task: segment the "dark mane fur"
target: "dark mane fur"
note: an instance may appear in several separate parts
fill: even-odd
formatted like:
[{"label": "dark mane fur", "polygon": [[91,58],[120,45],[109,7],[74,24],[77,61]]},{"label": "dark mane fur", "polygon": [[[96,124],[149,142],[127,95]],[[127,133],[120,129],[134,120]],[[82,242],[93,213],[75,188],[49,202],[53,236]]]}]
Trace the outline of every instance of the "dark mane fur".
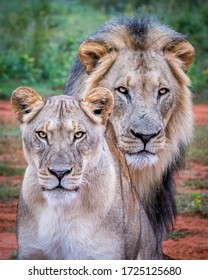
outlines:
[{"label": "dark mane fur", "polygon": [[155,233],[157,233],[157,238],[162,241],[163,237],[162,234],[164,229],[167,231],[172,230],[175,217],[177,213],[176,209],[175,194],[175,184],[174,175],[183,167],[184,163],[185,154],[186,148],[181,144],[180,151],[180,155],[176,159],[167,169],[164,173],[162,177],[160,182],[157,182],[157,185],[152,188],[157,189],[157,192],[152,192],[151,203],[143,204],[147,214],[150,220]]}]

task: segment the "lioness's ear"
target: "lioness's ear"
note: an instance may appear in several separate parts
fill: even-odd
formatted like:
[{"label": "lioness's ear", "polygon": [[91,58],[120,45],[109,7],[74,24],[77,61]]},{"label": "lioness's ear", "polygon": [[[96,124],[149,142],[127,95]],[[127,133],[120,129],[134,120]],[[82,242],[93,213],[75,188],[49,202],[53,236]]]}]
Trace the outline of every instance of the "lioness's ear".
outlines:
[{"label": "lioness's ear", "polygon": [[192,63],[195,53],[194,47],[187,41],[185,40],[183,41],[176,42],[174,41],[166,45],[164,49],[164,52],[168,59],[171,60],[177,59],[180,64],[180,68],[185,72],[190,64]]},{"label": "lioness's ear", "polygon": [[107,89],[102,87],[98,87],[91,90],[83,101],[80,101],[80,105],[84,111],[90,118],[92,120],[96,123],[100,123],[106,125],[107,121],[112,110],[113,109],[114,101],[112,93]]},{"label": "lioness's ear", "polygon": [[78,54],[80,61],[85,67],[88,74],[90,74],[93,70],[101,57],[105,55],[108,51],[108,50],[107,46],[103,43],[95,41],[84,41],[80,46],[78,50]]},{"label": "lioness's ear", "polygon": [[21,86],[23,87],[18,87],[13,93],[11,99],[12,106],[18,120],[22,123],[26,121],[29,121],[40,109],[43,105],[42,97],[33,89],[32,88]]}]

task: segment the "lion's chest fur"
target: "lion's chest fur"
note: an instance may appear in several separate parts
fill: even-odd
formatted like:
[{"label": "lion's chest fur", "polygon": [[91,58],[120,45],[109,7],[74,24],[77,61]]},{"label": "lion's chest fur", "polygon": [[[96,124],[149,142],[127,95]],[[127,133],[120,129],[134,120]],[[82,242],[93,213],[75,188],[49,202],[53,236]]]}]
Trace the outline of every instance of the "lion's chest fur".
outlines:
[{"label": "lion's chest fur", "polygon": [[123,258],[123,240],[122,236],[116,235],[110,232],[109,228],[104,226],[103,221],[101,222],[99,218],[94,216],[72,218],[67,216],[67,214],[56,209],[47,209],[41,214],[38,224],[38,237],[37,239],[40,249],[43,248],[45,257],[51,259],[117,259]]}]

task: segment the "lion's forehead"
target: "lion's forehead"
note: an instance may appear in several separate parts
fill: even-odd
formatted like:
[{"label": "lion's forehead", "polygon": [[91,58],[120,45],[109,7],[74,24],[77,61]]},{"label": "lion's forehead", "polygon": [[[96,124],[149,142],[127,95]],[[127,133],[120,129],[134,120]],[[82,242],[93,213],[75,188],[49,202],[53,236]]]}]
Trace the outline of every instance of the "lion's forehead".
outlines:
[{"label": "lion's forehead", "polygon": [[[117,59],[105,78],[100,84],[107,87],[110,85],[112,91],[115,87],[123,86],[129,88],[135,92],[145,94],[150,94],[158,90],[158,87],[172,88],[173,90],[174,85],[174,81],[172,73],[169,68],[169,67],[164,58],[162,58],[160,54],[149,52],[145,53],[139,52],[139,56],[134,50],[126,52],[120,52]],[[126,67],[122,66],[126,65]]]},{"label": "lion's forehead", "polygon": [[[167,78],[168,74],[167,72],[171,73],[170,72],[168,65],[166,61],[162,55],[158,52],[154,51],[139,51],[129,50],[126,54],[123,50],[119,53],[116,61],[112,68],[121,68],[121,72],[120,72],[119,71],[119,76],[122,77],[121,73],[125,76],[125,73],[130,73],[131,76],[136,76],[138,81],[138,76],[143,77],[148,77],[152,75],[157,76],[163,76]],[[129,67],[123,67],[123,65],[127,65]]]}]

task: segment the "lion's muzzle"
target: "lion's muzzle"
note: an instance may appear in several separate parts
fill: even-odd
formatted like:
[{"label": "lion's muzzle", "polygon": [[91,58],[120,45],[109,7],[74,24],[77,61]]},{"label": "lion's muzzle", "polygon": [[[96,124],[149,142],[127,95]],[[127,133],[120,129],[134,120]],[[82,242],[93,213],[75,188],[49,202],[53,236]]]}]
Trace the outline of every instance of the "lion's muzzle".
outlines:
[{"label": "lion's muzzle", "polygon": [[160,129],[157,133],[145,134],[139,132],[135,132],[135,131],[131,129],[130,131],[133,136],[141,140],[144,144],[145,145],[153,138],[154,138],[159,135],[159,134],[161,130]]}]

